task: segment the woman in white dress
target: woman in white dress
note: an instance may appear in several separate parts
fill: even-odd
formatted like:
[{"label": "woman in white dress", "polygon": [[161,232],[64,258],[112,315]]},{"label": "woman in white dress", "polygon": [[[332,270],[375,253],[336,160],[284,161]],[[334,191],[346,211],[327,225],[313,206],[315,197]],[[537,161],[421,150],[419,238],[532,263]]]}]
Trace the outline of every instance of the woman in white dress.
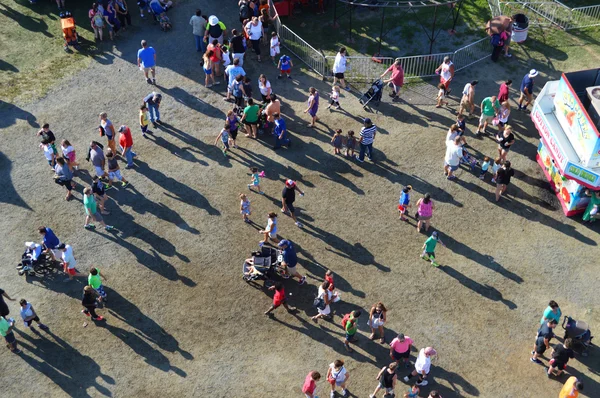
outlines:
[{"label": "woman in white dress", "polygon": [[325,305],[323,309],[317,307],[318,314],[312,317],[312,321],[318,322],[318,319],[321,318],[329,317],[331,313],[330,304],[332,301],[333,296],[333,292],[329,288],[330,283],[327,281],[325,281],[319,286],[317,298],[322,299]]}]

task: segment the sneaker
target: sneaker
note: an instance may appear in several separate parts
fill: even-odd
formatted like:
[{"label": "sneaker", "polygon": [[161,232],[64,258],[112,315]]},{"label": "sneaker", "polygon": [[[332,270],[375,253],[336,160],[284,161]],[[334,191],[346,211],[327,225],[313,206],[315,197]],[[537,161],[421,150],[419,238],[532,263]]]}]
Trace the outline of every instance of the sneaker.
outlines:
[{"label": "sneaker", "polygon": [[370,393],[369,398],[375,398],[376,396],[372,394],[371,395]]},{"label": "sneaker", "polygon": [[484,176],[482,175],[483,176],[479,176],[480,181],[481,180],[484,180]]},{"label": "sneaker", "polygon": [[430,259],[428,255],[424,255],[420,257],[420,258],[424,260],[429,261]]},{"label": "sneaker", "polygon": [[122,182],[121,185],[122,183],[122,188],[124,188],[128,186],[129,184],[129,182]]},{"label": "sneaker", "polygon": [[213,84],[218,85],[220,84],[220,81],[217,81]]},{"label": "sneaker", "polygon": [[351,91],[351,89],[349,85],[343,88],[347,91]]},{"label": "sneaker", "polygon": [[148,138],[146,135],[146,133],[142,133],[143,138]]},{"label": "sneaker", "polygon": [[432,261],[431,264],[435,267],[439,267],[439,265],[436,261]]},{"label": "sneaker", "polygon": [[152,80],[152,84],[156,85],[156,79],[153,78]]},{"label": "sneaker", "polygon": [[452,181],[457,179],[457,177],[453,175],[450,176],[449,177],[448,175],[447,180],[451,180]]},{"label": "sneaker", "polygon": [[530,358],[530,361],[537,364],[541,364],[542,363],[539,359],[535,358],[531,357],[533,358]]},{"label": "sneaker", "polygon": [[134,167],[133,163],[132,165],[126,165],[125,169],[133,169]]},{"label": "sneaker", "polygon": [[303,224],[299,222],[296,222],[295,224],[297,227],[302,228],[303,226]]},{"label": "sneaker", "polygon": [[12,353],[16,354],[20,354],[22,351],[19,349],[15,349],[17,350],[12,351]]},{"label": "sneaker", "polygon": [[504,54],[504,58],[505,57],[509,58],[512,57],[512,54],[508,53]]},{"label": "sneaker", "polygon": [[492,183],[496,183],[496,181],[493,177],[491,180]]},{"label": "sneaker", "polygon": [[424,386],[428,385],[428,381],[426,380],[421,381],[423,382],[417,382],[416,384],[419,386]]},{"label": "sneaker", "polygon": [[101,316],[96,317],[98,318],[92,318],[92,320],[97,321],[103,321],[105,318]]},{"label": "sneaker", "polygon": [[107,190],[114,188],[113,186],[108,184],[104,183],[104,187],[106,191]]},{"label": "sneaker", "polygon": [[152,84],[152,80],[149,78],[147,78],[146,81],[148,84]]},{"label": "sneaker", "polygon": [[283,78],[282,77],[282,75],[280,75],[276,78],[279,79]]},{"label": "sneaker", "polygon": [[365,160],[361,160],[357,155],[355,155],[355,159],[359,162],[363,163],[364,161]]},{"label": "sneaker", "polygon": [[264,195],[264,193],[265,192],[262,191],[258,192],[260,195]]},{"label": "sneaker", "polygon": [[40,324],[38,325],[40,329],[44,330],[48,330],[49,328],[49,327],[43,324]]},{"label": "sneaker", "polygon": [[523,109],[521,105],[518,106],[518,111],[522,111]]},{"label": "sneaker", "polygon": [[289,79],[292,79],[291,75],[287,75],[288,80]]},{"label": "sneaker", "polygon": [[342,396],[347,397],[350,395],[347,389],[344,388],[342,391]]},{"label": "sneaker", "polygon": [[410,380],[408,376],[405,376],[403,379],[405,383],[406,381],[406,383],[410,381],[408,380]]},{"label": "sneaker", "polygon": [[306,277],[304,276],[299,280],[298,284],[299,282],[299,285],[303,285],[305,283],[306,279]]},{"label": "sneaker", "polygon": [[114,227],[110,225],[106,225],[105,228],[105,230],[113,230],[114,228]]},{"label": "sneaker", "polygon": [[330,398],[335,398],[335,393],[336,392],[332,391],[330,393]]},{"label": "sneaker", "polygon": [[81,312],[85,315],[89,317],[90,315],[91,317],[90,313],[85,310],[81,310]]},{"label": "sneaker", "polygon": [[260,241],[258,244],[260,248],[261,247],[262,248],[264,246],[265,242],[264,241]]},{"label": "sneaker", "polygon": [[93,224],[85,224],[84,227],[86,229],[95,229],[95,225]]}]

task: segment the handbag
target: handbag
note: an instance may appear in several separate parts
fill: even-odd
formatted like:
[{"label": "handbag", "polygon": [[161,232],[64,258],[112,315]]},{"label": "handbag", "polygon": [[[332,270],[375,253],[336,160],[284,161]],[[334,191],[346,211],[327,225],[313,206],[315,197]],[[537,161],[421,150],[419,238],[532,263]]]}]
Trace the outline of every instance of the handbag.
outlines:
[{"label": "handbag", "polygon": [[326,306],[324,299],[320,297],[316,297],[313,302],[313,306],[320,310],[323,310],[327,307]]}]

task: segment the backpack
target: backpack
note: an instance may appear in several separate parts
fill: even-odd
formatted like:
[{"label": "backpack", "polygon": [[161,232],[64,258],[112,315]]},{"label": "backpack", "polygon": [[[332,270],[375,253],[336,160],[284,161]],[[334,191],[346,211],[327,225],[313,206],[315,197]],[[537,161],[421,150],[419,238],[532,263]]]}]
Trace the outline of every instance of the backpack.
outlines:
[{"label": "backpack", "polygon": [[[352,316],[352,313],[347,313],[349,314],[345,314],[341,321],[341,324],[344,329],[345,330],[348,322],[351,321],[350,317]],[[353,319],[351,320],[353,321]]]},{"label": "backpack", "polygon": [[313,306],[320,310],[324,310],[326,307],[326,305],[324,299],[320,297],[317,297],[314,299]]},{"label": "backpack", "polygon": [[100,28],[104,26],[104,19],[101,15],[97,14],[95,14],[93,18],[94,24],[96,27]]},{"label": "backpack", "polygon": [[490,41],[491,45],[495,47],[503,45],[500,34],[493,34],[491,37]]},{"label": "backpack", "polygon": [[240,18],[245,19],[249,18],[250,10],[249,6],[247,2],[244,2],[240,7],[239,12]]}]

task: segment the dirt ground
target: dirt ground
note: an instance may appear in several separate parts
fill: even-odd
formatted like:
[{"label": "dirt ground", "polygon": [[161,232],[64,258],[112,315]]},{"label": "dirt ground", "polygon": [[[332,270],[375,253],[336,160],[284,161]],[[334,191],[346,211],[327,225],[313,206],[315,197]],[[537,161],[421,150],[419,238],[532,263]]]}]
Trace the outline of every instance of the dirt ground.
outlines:
[{"label": "dirt ground", "polygon": [[[394,104],[386,97],[375,113],[359,108],[356,91],[341,98],[344,111],[327,112],[324,108],[329,86],[296,67],[293,80],[277,81],[275,67],[266,60],[259,65],[250,53],[244,66],[253,79],[265,72],[283,103],[283,111],[292,135],[293,147],[274,152],[264,140],[239,139],[240,147],[227,158],[213,144],[229,105],[222,101],[224,85],[205,90],[187,19],[198,5],[208,14],[214,11],[229,25],[237,19],[205,1],[180,4],[171,14],[175,30],[165,34],[149,22],[139,23],[87,69],[62,82],[48,96],[34,103],[4,106],[0,111],[1,153],[0,227],[5,237],[0,249],[0,285],[12,297],[29,299],[51,332],[34,334],[18,322],[17,337],[24,353],[18,356],[0,349],[0,380],[4,397],[48,396],[301,397],[301,384],[310,369],[325,373],[330,362],[343,358],[351,375],[349,388],[354,397],[366,397],[375,388],[377,370],[390,362],[389,347],[369,340],[364,315],[355,354],[345,353],[339,316],[359,307],[365,312],[378,300],[388,306],[387,341],[401,331],[415,340],[416,349],[433,345],[439,353],[422,396],[435,388],[447,397],[555,397],[566,377],[548,380],[543,369],[528,359],[540,317],[550,298],[559,302],[564,314],[585,320],[595,332],[600,326],[598,290],[598,229],[565,217],[534,159],[539,137],[527,115],[514,111],[512,120],[518,139],[509,156],[517,172],[505,198],[495,204],[492,184],[461,168],[458,182],[447,182],[442,173],[445,132],[454,119],[457,97],[451,97],[451,109],[434,109],[435,84],[410,86]],[[280,215],[280,235],[293,241],[299,249],[299,271],[307,276],[307,285],[286,281],[289,302],[300,310],[292,315],[279,308],[272,320],[262,314],[270,305],[272,294],[241,281],[241,263],[257,245],[267,212],[277,211],[285,178],[295,178],[307,196],[296,199],[304,229],[297,228],[289,217]],[[111,190],[106,221],[117,228],[117,232],[85,231],[81,190],[90,183],[89,164],[84,161],[86,144],[97,137],[97,115],[105,110],[116,125],[127,124],[132,128],[138,158],[135,170],[122,170],[131,187]],[[83,280],[65,284],[61,273],[41,279],[19,277],[13,268],[27,240],[38,240],[37,226],[49,225],[63,241],[73,246],[82,273],[97,265],[106,274],[109,303],[99,311],[107,320],[96,325],[79,312]],[[515,51],[515,58],[495,65],[485,61],[456,76],[455,93],[469,80],[479,78],[477,100],[494,93],[504,77],[519,81],[532,66],[542,70],[537,89],[548,79],[557,79],[562,71],[598,66],[598,43],[587,45],[588,57],[567,57],[547,60],[526,48]],[[82,163],[75,200],[65,203],[63,189],[53,182],[34,132],[47,121],[59,139],[68,138],[75,146]],[[431,227],[439,231],[448,248],[438,248],[439,269],[417,258],[426,236],[397,218],[396,204],[402,185],[413,185],[413,203],[428,191],[437,205]],[[152,90],[135,66],[136,50],[143,37],[158,51],[158,88],[164,97],[161,114],[164,124],[145,141],[137,130],[137,109],[142,98]],[[377,126],[375,162],[360,164],[332,154],[331,129],[360,130],[360,118],[370,116]],[[334,306],[334,321],[312,322],[314,296],[327,268],[332,269],[343,300]],[[570,361],[568,372],[584,380],[586,397],[600,397],[600,352],[595,346],[590,355]],[[251,193],[253,226],[242,223],[239,213],[238,193],[247,191],[249,165],[265,171],[264,197]],[[309,129],[303,112],[309,85],[323,93],[318,129]],[[495,144],[488,137],[477,141],[470,132],[467,139],[478,156],[496,154]],[[19,318],[17,303],[9,302],[12,317]],[[318,386],[318,396],[328,396],[324,380]],[[504,75],[507,62],[516,72]]]}]

